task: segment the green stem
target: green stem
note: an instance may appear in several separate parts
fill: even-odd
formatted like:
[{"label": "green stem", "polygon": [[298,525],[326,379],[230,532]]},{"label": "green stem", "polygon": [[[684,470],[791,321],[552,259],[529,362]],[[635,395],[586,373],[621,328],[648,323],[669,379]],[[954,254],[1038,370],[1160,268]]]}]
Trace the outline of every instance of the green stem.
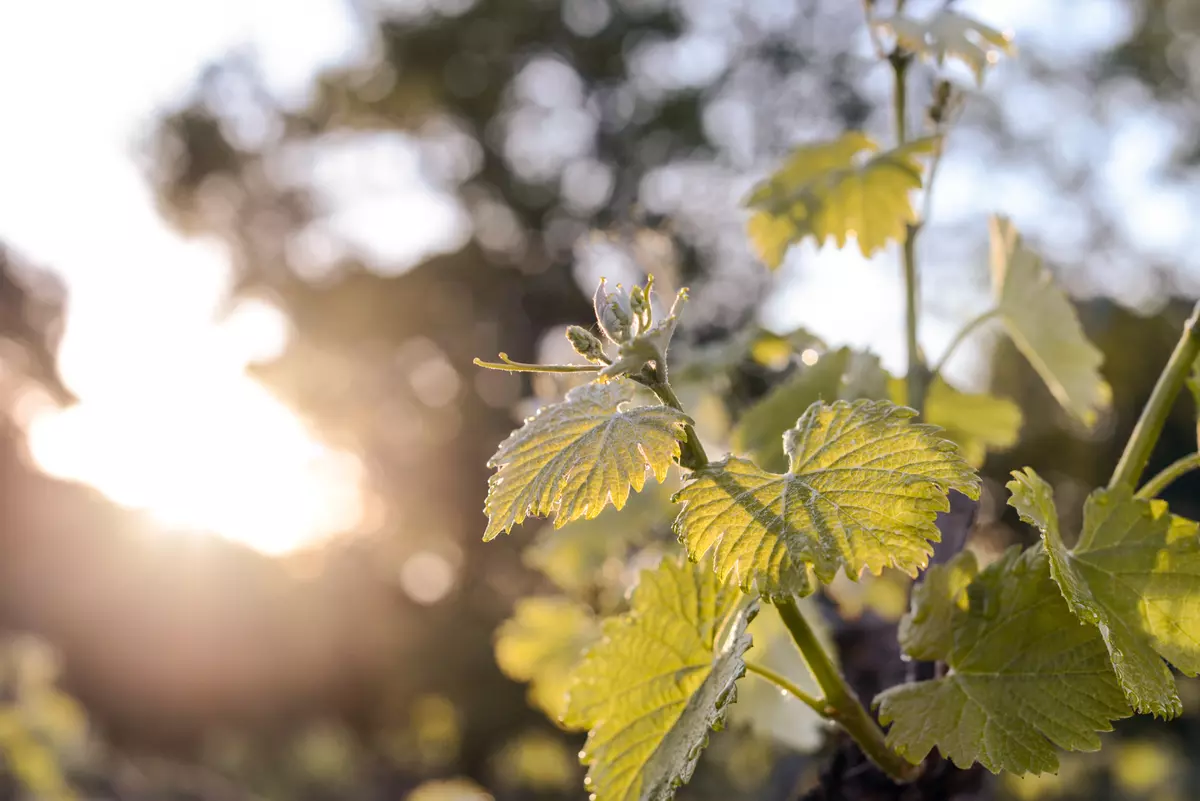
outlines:
[{"label": "green stem", "polygon": [[804,617],[793,598],[776,604],[776,608],[825,696],[825,717],[839,724],[858,744],[869,758],[895,781],[905,783],[915,780],[920,775],[920,766],[911,764],[888,746],[883,731],[871,716],[836,667]]},{"label": "green stem", "polygon": [[[695,471],[707,466],[709,462],[706,452],[692,424],[688,423],[684,426],[685,440],[681,445],[680,466]],[[669,383],[664,359],[658,359],[655,363],[653,377],[645,383],[663,403],[681,412],[684,411],[682,404]]]},{"label": "green stem", "polygon": [[1177,460],[1149,480],[1136,494],[1137,498],[1147,500],[1155,498],[1160,494],[1173,482],[1185,474],[1200,467],[1200,453],[1194,453]]},{"label": "green stem", "polygon": [[993,308],[975,317],[965,324],[957,333],[930,373],[930,382],[939,377],[955,352],[975,330],[984,324],[999,316],[1000,313],[998,309]]},{"label": "green stem", "polygon": [[1132,489],[1136,486],[1147,464],[1161,433],[1173,404],[1185,383],[1190,370],[1200,354],[1200,303],[1197,303],[1166,366],[1160,376],[1127,444],[1109,484],[1109,489],[1122,484]]},{"label": "green stem", "polygon": [[[928,370],[919,346],[919,310],[918,306],[919,288],[915,249],[917,237],[921,223],[906,225],[905,237],[902,246],[903,270],[905,290],[907,366],[906,377],[906,404],[923,414],[929,382]],[[902,147],[907,141],[907,91],[906,82],[908,69],[912,56],[898,48],[887,58],[893,69],[894,85],[893,101],[897,147]]]},{"label": "green stem", "polygon": [[823,700],[818,699],[804,691],[795,684],[780,674],[760,664],[747,662],[746,667],[749,673],[755,674],[779,687],[805,704],[823,718],[827,716],[827,707]]}]

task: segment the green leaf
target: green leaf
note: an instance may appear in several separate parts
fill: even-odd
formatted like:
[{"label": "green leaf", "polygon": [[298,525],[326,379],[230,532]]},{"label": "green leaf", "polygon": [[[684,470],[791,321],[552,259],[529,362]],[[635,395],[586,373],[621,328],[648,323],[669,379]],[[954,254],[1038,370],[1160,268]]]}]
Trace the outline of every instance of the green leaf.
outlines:
[{"label": "green leaf", "polygon": [[922,168],[916,158],[932,153],[939,140],[935,137],[915,140],[899,148],[879,153],[877,144],[862,132],[852,130],[836,141],[797,147],[780,170],[752,191],[746,202],[755,212],[748,224],[748,234],[759,255],[771,269],[779,267],[788,248],[812,235],[820,247],[831,236],[840,248],[854,237],[863,255],[868,257],[891,241],[903,239],[907,225],[916,219],[908,193],[922,187]]},{"label": "green leaf", "polygon": [[[1021,410],[1013,401],[986,394],[963,393],[939,378],[930,385],[926,400],[925,417],[931,424],[944,428],[946,438],[960,445],[967,462],[977,469],[982,466],[989,450],[1000,450],[1013,447],[1018,441],[1022,418]],[[893,378],[890,382],[890,394],[893,402],[904,403],[906,389],[904,379]]]},{"label": "green leaf", "polygon": [[631,488],[638,492],[644,487],[648,467],[659,482],[664,480],[671,462],[679,456],[684,425],[690,421],[682,413],[663,405],[630,406],[636,385],[623,378],[611,381],[591,383],[571,390],[563,402],[543,408],[506,439],[487,465],[498,470],[490,479],[485,509],[490,520],[483,539],[489,541],[531,515],[553,515],[556,528],[573,519],[596,517],[610,501],[617,510],[625,505]]},{"label": "green leaf", "polygon": [[562,719],[566,712],[567,691],[575,668],[586,650],[600,635],[599,625],[587,608],[561,597],[529,597],[517,601],[513,617],[504,622],[497,631],[495,650],[497,663],[503,672],[514,680],[529,683],[529,700],[555,721]]},{"label": "green leaf", "polygon": [[898,629],[898,640],[903,651],[915,659],[936,662],[952,651],[954,640],[954,624],[960,614],[968,609],[967,589],[979,573],[977,563],[971,552],[961,552],[947,563],[933,566],[925,573],[922,581],[913,586],[911,594],[911,612],[901,619]]},{"label": "green leaf", "polygon": [[950,509],[946,495],[951,488],[978,498],[980,482],[953,444],[941,438],[936,427],[911,422],[916,412],[881,400],[812,405],[783,439],[790,470],[782,475],[765,471],[747,460],[731,457],[692,473],[691,482],[674,496],[684,505],[674,524],[676,534],[697,561],[710,550],[715,551],[715,568],[722,577],[733,576],[747,590],[754,585],[771,599],[810,592],[809,563],[821,581],[828,583],[842,567],[853,580],[865,569],[875,573],[890,565],[912,574],[925,565],[939,534],[934,522],[937,513]]},{"label": "green leaf", "polygon": [[1104,356],[1086,337],[1075,310],[1068,298],[1056,285],[1036,254],[1024,246],[1012,224],[1002,216],[991,219],[991,266],[993,287],[1000,315],[1008,334],[1018,349],[1032,365],[1056,399],[1065,409],[1089,427],[1095,425],[1098,410],[1109,406],[1112,391],[1099,372]]},{"label": "green leaf", "polygon": [[978,82],[982,83],[985,68],[999,60],[1000,53],[1011,55],[1016,51],[1009,36],[973,19],[949,10],[940,10],[922,21],[902,14],[876,20],[876,24],[895,36],[899,45],[905,49],[940,63],[948,57],[957,58],[970,67]]},{"label": "green leaf", "polygon": [[590,729],[581,759],[590,767],[586,783],[597,801],[664,801],[689,780],[711,729],[719,729],[735,692],[735,683],[745,672],[743,656],[751,644],[746,628],[758,607],[732,585],[720,582],[709,565],[666,559],[654,570],[645,572],[632,595],[630,612],[604,622],[603,637],[587,654],[570,689],[567,724]]},{"label": "green leaf", "polygon": [[1165,501],[1135,499],[1128,488],[1096,490],[1084,504],[1082,533],[1075,547],[1068,550],[1062,538],[1051,487],[1031,469],[1013,474],[1011,503],[1025,520],[1039,528],[1050,556],[1052,573],[1074,614],[1098,627],[1108,648],[1115,671],[1128,700],[1137,711],[1171,718],[1183,713],[1173,677],[1163,657],[1191,677],[1200,672],[1200,544],[1197,523],[1169,514]]},{"label": "green leaf", "polygon": [[962,769],[977,761],[992,772],[1037,773],[1057,771],[1058,761],[1054,746],[1069,750],[1095,751],[1101,746],[1096,732],[1111,730],[1111,722],[1130,714],[1097,630],[1075,619],[1050,575],[1045,551],[1038,546],[1022,552],[1016,545],[974,579],[962,596],[962,578],[976,571],[974,554],[965,550],[947,564],[930,568],[906,625],[908,643],[916,643],[920,658],[938,657],[951,668],[944,678],[893,687],[876,698],[881,724],[892,724],[887,736],[888,744],[916,764],[935,746]]},{"label": "green leaf", "polygon": [[[739,683],[737,699],[730,712],[730,723],[736,725],[745,725],[762,736],[771,738],[800,752],[814,752],[825,743],[827,723],[810,708],[790,694],[781,694],[778,686],[760,677],[752,676]],[[748,629],[754,644],[750,661],[766,667],[783,676],[814,697],[820,697],[822,693],[778,614],[760,614],[752,621]],[[800,602],[826,650],[832,654],[835,650],[827,628],[820,624],[822,617],[808,605],[815,599],[809,598]]]},{"label": "green leaf", "polygon": [[784,432],[791,428],[810,405],[818,401],[835,401],[838,397],[851,354],[850,348],[842,348],[836,351],[822,355],[815,364],[798,368],[794,374],[771,390],[764,398],[744,412],[733,432],[733,444],[737,450],[749,453],[758,464],[769,470],[776,471],[786,470],[787,464],[781,445]]}]

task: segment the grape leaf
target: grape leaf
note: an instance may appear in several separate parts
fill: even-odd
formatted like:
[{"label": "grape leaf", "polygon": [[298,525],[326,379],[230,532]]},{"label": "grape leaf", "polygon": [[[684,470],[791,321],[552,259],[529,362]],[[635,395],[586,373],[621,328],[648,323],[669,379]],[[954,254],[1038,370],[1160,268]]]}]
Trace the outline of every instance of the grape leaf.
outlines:
[{"label": "grape leaf", "polygon": [[[1022,411],[1013,401],[986,394],[963,393],[938,377],[930,386],[926,397],[925,417],[931,424],[944,428],[946,438],[960,445],[967,462],[977,469],[984,464],[988,451],[1010,448],[1017,443],[1022,422]],[[893,402],[903,403],[907,394],[904,379],[893,378],[890,382],[890,395]]]},{"label": "grape leaf", "polygon": [[483,540],[491,540],[524,520],[527,515],[553,515],[556,528],[575,518],[595,518],[610,501],[617,510],[625,505],[631,488],[639,492],[645,484],[647,467],[659,482],[664,480],[672,460],[679,456],[684,425],[690,420],[682,413],[663,405],[629,406],[636,385],[623,379],[588,384],[570,391],[563,402],[543,408],[506,439],[487,465],[498,470],[490,479],[485,511],[490,519]]},{"label": "grape leaf", "polygon": [[932,153],[938,141],[936,137],[918,139],[893,150],[878,152],[878,145],[861,131],[851,131],[835,141],[797,147],[779,171],[753,189],[745,204],[755,211],[748,224],[748,234],[759,255],[771,269],[779,267],[788,248],[813,235],[819,247],[831,236],[840,248],[853,236],[866,257],[904,236],[907,225],[916,219],[908,193],[922,187],[922,168],[916,158]]},{"label": "grape leaf", "polygon": [[1032,365],[1058,402],[1069,412],[1089,427],[1095,425],[1098,410],[1107,407],[1111,400],[1111,389],[1099,372],[1104,356],[1086,337],[1075,310],[1066,295],[1057,287],[1037,256],[1024,245],[1011,223],[1003,217],[993,217],[991,221],[991,259],[992,281],[999,313],[1009,336],[1018,349]]},{"label": "grape leaf", "polygon": [[981,85],[986,67],[998,61],[1000,53],[1013,54],[1015,49],[1009,36],[993,28],[968,17],[949,10],[940,10],[924,21],[900,14],[876,20],[876,24],[892,33],[903,48],[940,63],[948,57],[958,58],[969,66]]},{"label": "grape leaf", "polygon": [[[730,712],[730,724],[747,726],[754,731],[804,753],[816,751],[825,741],[826,722],[809,707],[790,694],[781,695],[778,686],[769,681],[753,676],[739,683],[737,699]],[[760,614],[752,621],[748,629],[753,641],[753,661],[768,668],[785,677],[816,698],[822,694],[779,614]],[[835,653],[835,649],[827,626],[823,625],[819,610],[808,606],[816,599],[810,598],[799,601],[819,639],[830,654]]]},{"label": "grape leaf", "polygon": [[743,657],[751,642],[746,627],[756,611],[756,602],[719,580],[709,565],[666,559],[654,570],[644,572],[632,595],[630,612],[604,622],[602,639],[584,656],[569,691],[567,724],[590,729],[581,758],[590,768],[586,783],[597,801],[665,801],[691,776],[711,729],[719,729],[735,692],[735,681],[745,673]]},{"label": "grape leaf", "polygon": [[1108,648],[1117,677],[1131,705],[1140,712],[1171,718],[1183,713],[1173,677],[1163,657],[1191,677],[1200,672],[1200,542],[1197,524],[1169,513],[1165,502],[1136,499],[1128,488],[1098,489],[1085,502],[1082,533],[1074,549],[1067,549],[1062,538],[1051,487],[1031,469],[1013,474],[1011,503],[1025,520],[1039,528],[1050,556],[1052,573],[1074,614],[1098,627]]},{"label": "grape leaf", "polygon": [[838,399],[844,375],[849,364],[851,352],[847,347],[822,355],[815,364],[799,368],[792,376],[774,388],[756,404],[745,411],[733,432],[733,444],[736,449],[750,454],[756,463],[771,471],[785,471],[788,466],[781,447],[783,435],[812,403],[822,400],[831,401]]},{"label": "grape leaf", "polygon": [[876,698],[881,724],[891,723],[887,742],[910,761],[918,764],[934,746],[962,769],[977,761],[994,774],[1004,770],[1017,774],[1051,772],[1059,767],[1054,745],[1068,750],[1096,750],[1101,746],[1096,732],[1112,730],[1111,722],[1130,715],[1097,630],[1074,617],[1051,578],[1046,553],[1040,546],[1023,551],[1016,545],[972,580],[963,594],[961,580],[977,570],[973,553],[965,550],[947,564],[930,567],[906,625],[906,640],[922,658],[936,657],[947,662],[951,670],[943,678],[893,687]]},{"label": "grape leaf", "polygon": [[530,597],[518,600],[512,617],[503,623],[497,631],[495,650],[497,664],[506,675],[517,681],[529,682],[529,701],[557,722],[566,714],[566,698],[573,671],[587,648],[600,636],[599,625],[587,608],[561,597]]},{"label": "grape leaf", "polygon": [[939,437],[936,427],[911,422],[916,412],[884,401],[814,403],[783,438],[790,470],[783,474],[766,472],[747,460],[731,457],[694,472],[674,498],[683,505],[673,527],[694,560],[713,550],[716,570],[723,577],[734,576],[744,590],[756,584],[760,593],[773,598],[812,591],[807,565],[811,563],[819,580],[828,583],[842,567],[852,580],[866,568],[875,574],[890,565],[912,574],[925,565],[939,534],[934,522],[937,512],[949,510],[946,494],[951,488],[978,498],[979,479],[959,455],[957,446]]}]

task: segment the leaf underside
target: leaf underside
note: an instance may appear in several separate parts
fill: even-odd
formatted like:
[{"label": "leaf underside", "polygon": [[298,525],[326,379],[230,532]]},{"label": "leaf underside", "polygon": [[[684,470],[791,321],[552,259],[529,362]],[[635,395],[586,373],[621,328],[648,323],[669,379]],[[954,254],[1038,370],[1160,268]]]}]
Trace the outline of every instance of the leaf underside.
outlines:
[{"label": "leaf underside", "polygon": [[892,241],[903,239],[907,225],[916,219],[909,195],[911,191],[922,187],[922,168],[916,158],[930,154],[937,145],[937,138],[918,139],[894,150],[878,152],[878,145],[861,131],[853,131],[832,142],[796,147],[782,168],[753,190],[746,203],[754,212],[748,224],[748,234],[760,258],[772,269],[779,267],[789,247],[812,235],[819,247],[832,237],[840,249],[853,237],[863,255],[869,257]]},{"label": "leaf underside", "polygon": [[1069,299],[1056,285],[1036,254],[1025,246],[1008,219],[994,216],[991,222],[991,262],[993,289],[999,313],[1009,336],[1017,348],[1035,369],[1057,401],[1072,415],[1089,427],[1095,424],[1100,410],[1111,403],[1111,389],[1099,372],[1104,355],[1087,339],[1077,314]]},{"label": "leaf underside", "polygon": [[1111,722],[1131,714],[1111,667],[1103,641],[1094,626],[1082,624],[1071,612],[1050,575],[1049,560],[1040,545],[1022,552],[1016,545],[964,587],[964,579],[977,571],[973,552],[963,551],[947,564],[931,567],[902,629],[911,656],[944,660],[951,668],[944,678],[893,687],[876,698],[882,724],[890,724],[887,742],[910,761],[918,764],[934,747],[964,770],[977,761],[994,774],[1002,770],[1018,774],[1052,772],[1059,767],[1055,747],[1089,752],[1101,747],[1097,732],[1111,731]]},{"label": "leaf underside", "polygon": [[1051,487],[1031,469],[1016,473],[1008,486],[1013,495],[1010,501],[1024,519],[1039,528],[1051,561],[1051,571],[1072,611],[1081,619],[1098,627],[1106,644],[1115,672],[1129,702],[1138,711],[1172,719],[1183,712],[1173,676],[1163,658],[1191,677],[1200,672],[1200,544],[1196,523],[1170,514],[1165,502],[1136,499],[1128,488],[1098,489],[1085,501],[1082,533],[1074,549],[1068,549],[1062,538]]},{"label": "leaf underside", "polygon": [[953,444],[939,437],[937,428],[912,422],[914,411],[883,401],[814,403],[784,437],[790,470],[782,475],[765,471],[746,459],[729,457],[695,472],[674,498],[684,505],[674,523],[675,533],[696,561],[713,550],[715,568],[722,577],[732,576],[744,590],[754,586],[771,599],[812,592],[811,572],[828,584],[841,568],[854,580],[865,569],[877,574],[889,565],[913,574],[926,564],[939,535],[934,522],[937,512],[948,511],[947,493],[951,488],[978,498],[979,481]]},{"label": "leaf underside", "polygon": [[733,585],[722,583],[708,565],[666,559],[656,569],[644,572],[632,596],[630,612],[604,622],[602,638],[578,666],[569,693],[567,724],[590,730],[581,758],[589,767],[586,784],[596,801],[666,801],[691,776],[711,730],[720,728],[730,703],[735,699],[735,683],[745,672],[743,656],[751,644],[746,628],[758,607]]},{"label": "leaf underside", "polygon": [[556,528],[575,518],[595,518],[608,503],[621,510],[632,490],[641,491],[649,469],[659,482],[663,481],[673,460],[679,456],[683,427],[690,421],[683,413],[663,405],[627,406],[634,396],[636,385],[625,379],[591,383],[571,390],[563,402],[543,408],[506,439],[487,465],[498,470],[490,479],[485,511],[490,519],[483,539],[490,540],[531,516],[553,515]]}]

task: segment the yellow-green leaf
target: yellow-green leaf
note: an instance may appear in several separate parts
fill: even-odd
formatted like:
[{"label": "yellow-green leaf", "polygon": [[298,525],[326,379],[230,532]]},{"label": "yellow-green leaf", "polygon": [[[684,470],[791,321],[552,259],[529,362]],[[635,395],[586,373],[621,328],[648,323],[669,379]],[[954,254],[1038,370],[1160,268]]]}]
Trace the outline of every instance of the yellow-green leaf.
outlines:
[{"label": "yellow-green leaf", "polygon": [[723,577],[733,576],[744,590],[754,586],[771,599],[811,591],[809,564],[822,582],[830,582],[840,568],[855,579],[864,569],[876,573],[891,565],[914,575],[926,563],[939,534],[934,522],[937,513],[949,510],[947,494],[951,488],[978,498],[979,481],[954,444],[940,437],[937,427],[911,422],[916,412],[884,401],[814,403],[783,438],[790,468],[785,474],[768,473],[747,460],[730,457],[693,473],[691,482],[675,495],[683,505],[673,527],[694,560],[713,550],[716,570]]},{"label": "yellow-green leaf", "polygon": [[1010,502],[1025,520],[1039,528],[1051,560],[1052,573],[1074,614],[1099,628],[1108,649],[1117,676],[1129,702],[1137,711],[1170,718],[1183,713],[1175,682],[1164,658],[1191,677],[1200,672],[1200,544],[1197,523],[1169,514],[1165,501],[1135,499],[1128,488],[1098,489],[1085,502],[1082,533],[1075,547],[1069,550],[1063,541],[1051,488],[1033,469],[1013,473]]},{"label": "yellow-green leaf", "polygon": [[745,672],[743,655],[751,644],[746,628],[757,606],[733,585],[720,582],[709,565],[666,559],[654,570],[644,572],[632,595],[630,612],[604,621],[603,638],[585,655],[569,692],[568,724],[590,729],[581,759],[590,767],[586,782],[596,801],[664,801],[689,780],[712,729],[719,728],[735,693],[735,683]]},{"label": "yellow-green leaf", "polygon": [[688,417],[669,407],[660,405],[630,406],[636,386],[625,378],[588,384],[571,390],[563,402],[545,407],[507,438],[487,465],[498,470],[490,479],[485,509],[490,520],[483,539],[490,540],[524,520],[527,515],[553,516],[556,528],[576,518],[595,518],[609,502],[619,510],[625,505],[631,489],[641,491],[649,469],[660,483],[680,451],[679,441]]},{"label": "yellow-green leaf", "polygon": [[864,255],[868,257],[892,240],[902,240],[907,225],[916,219],[909,196],[911,191],[922,187],[922,168],[916,158],[934,152],[938,138],[919,139],[895,149],[878,153],[878,145],[862,132],[852,130],[836,141],[797,147],[782,168],[752,191],[746,203],[755,212],[748,224],[748,234],[758,254],[769,267],[778,268],[788,248],[812,235],[820,247],[831,236],[840,249],[853,237]]},{"label": "yellow-green leaf", "polygon": [[950,10],[941,10],[926,19],[918,19],[902,14],[876,20],[876,24],[894,35],[899,45],[905,49],[940,63],[948,57],[958,58],[970,68],[981,84],[986,67],[997,62],[1001,53],[1011,55],[1016,51],[1010,37],[1004,33],[973,19]]},{"label": "yellow-green leaf", "polygon": [[851,355],[850,349],[842,348],[836,351],[822,355],[815,364],[798,368],[794,374],[773,389],[758,402],[743,413],[733,432],[733,444],[738,451],[749,453],[757,464],[771,471],[786,471],[787,462],[781,446],[783,433],[791,428],[812,403],[823,400],[832,402],[838,398]]},{"label": "yellow-green leaf", "polygon": [[561,597],[531,597],[518,600],[513,616],[498,628],[495,646],[496,660],[502,671],[512,679],[529,683],[529,700],[555,721],[560,720],[566,712],[567,691],[574,670],[586,650],[599,636],[599,625],[587,608]]},{"label": "yellow-green leaf", "polygon": [[[987,394],[963,393],[938,377],[930,386],[926,397],[925,420],[944,429],[946,438],[959,445],[968,463],[977,468],[982,466],[989,450],[1001,450],[1013,447],[1017,443],[1022,422],[1022,411],[1013,401]],[[904,380],[893,378],[890,382],[890,394],[893,402],[904,403],[906,391]]]},{"label": "yellow-green leaf", "polygon": [[1050,575],[1047,556],[1040,546],[1022,552],[1016,545],[974,579],[963,594],[961,580],[977,570],[973,553],[966,551],[927,572],[925,590],[916,594],[907,626],[908,642],[920,644],[914,656],[943,659],[950,667],[944,678],[893,687],[877,697],[881,723],[890,725],[887,742],[910,761],[918,763],[935,747],[962,769],[977,761],[993,773],[1003,770],[1018,774],[1052,772],[1059,768],[1055,747],[1089,752],[1101,747],[1097,732],[1112,730],[1111,722],[1130,714],[1097,630],[1074,617]]},{"label": "yellow-green leaf", "polygon": [[993,288],[999,313],[1010,338],[1038,373],[1058,402],[1069,412],[1089,427],[1095,424],[1098,412],[1111,403],[1111,390],[1099,372],[1104,356],[1086,337],[1075,310],[1067,297],[1056,285],[1036,254],[1024,245],[1011,223],[1003,217],[993,217],[991,221],[991,264]]}]

